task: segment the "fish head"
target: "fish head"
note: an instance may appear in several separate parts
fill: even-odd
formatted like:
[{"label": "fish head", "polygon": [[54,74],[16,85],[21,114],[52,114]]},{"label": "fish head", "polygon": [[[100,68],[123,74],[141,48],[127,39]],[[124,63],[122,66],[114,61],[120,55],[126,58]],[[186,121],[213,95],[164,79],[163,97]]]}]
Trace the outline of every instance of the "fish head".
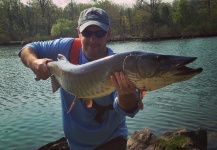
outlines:
[{"label": "fish head", "polygon": [[202,72],[203,68],[198,68],[196,69],[188,67],[186,65],[196,60],[198,58],[194,57],[179,56],[171,55],[167,55],[152,53],[142,53],[144,54],[136,55],[130,55],[125,58],[123,66],[124,69],[123,69],[125,73],[128,77],[138,88],[143,90],[150,91],[161,88],[168,85],[173,83],[182,81],[187,80],[198,74]]},{"label": "fish head", "polygon": [[142,55],[139,56],[137,65],[138,65],[139,74],[140,74],[142,78],[149,78],[163,75],[169,73],[172,75],[170,76],[175,76],[180,75],[178,76],[194,73],[200,73],[202,70],[202,68],[199,68],[195,69],[185,66],[188,64],[196,60],[198,58],[194,57],[179,56],[171,55],[167,55],[151,53],[150,54],[146,54]]}]

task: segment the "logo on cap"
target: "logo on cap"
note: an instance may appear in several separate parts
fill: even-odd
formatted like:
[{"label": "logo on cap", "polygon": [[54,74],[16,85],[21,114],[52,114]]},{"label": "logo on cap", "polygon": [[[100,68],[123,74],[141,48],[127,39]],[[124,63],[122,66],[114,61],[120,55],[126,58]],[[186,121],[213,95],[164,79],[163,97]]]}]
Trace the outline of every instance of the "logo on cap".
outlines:
[{"label": "logo on cap", "polygon": [[96,11],[93,10],[87,13],[88,18],[89,17],[95,17],[93,16],[98,17],[101,15]]}]

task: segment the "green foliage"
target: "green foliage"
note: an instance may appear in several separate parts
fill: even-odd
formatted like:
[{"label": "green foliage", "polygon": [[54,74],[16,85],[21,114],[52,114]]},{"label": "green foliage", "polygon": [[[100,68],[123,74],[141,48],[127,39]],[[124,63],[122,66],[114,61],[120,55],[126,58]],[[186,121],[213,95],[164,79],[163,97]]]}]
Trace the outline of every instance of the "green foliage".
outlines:
[{"label": "green foliage", "polygon": [[159,146],[166,150],[175,150],[179,148],[183,145],[189,141],[190,141],[190,138],[182,135],[177,135],[175,136],[169,140],[160,139],[159,137]]},{"label": "green foliage", "polygon": [[76,37],[77,32],[76,31],[76,25],[77,24],[73,23],[73,21],[66,19],[60,19],[52,26],[51,31],[51,36],[56,38],[61,37],[72,37],[70,36]]},{"label": "green foliage", "polygon": [[72,0],[68,1],[68,5],[64,8],[57,7],[51,0],[29,0],[27,4],[20,3],[20,0],[0,0],[0,29],[1,41],[5,39],[14,40],[22,39],[28,41],[41,40],[45,39],[63,37],[68,36],[77,37],[76,26],[77,28],[77,22],[80,12],[85,9],[91,7],[98,7],[104,9],[109,15],[111,19],[112,34],[111,39],[118,39],[124,40],[128,38],[146,38],[144,39],[156,38],[189,36],[212,35],[217,35],[217,0],[174,0],[172,4],[168,3],[164,3],[159,0],[150,1],[148,0],[135,0],[135,5],[131,6],[125,6],[116,4],[109,0],[93,0],[89,3],[82,4],[76,3]]},{"label": "green foliage", "polygon": [[159,26],[161,27],[156,28],[154,36],[156,38],[167,38],[171,36],[172,32],[170,28],[166,25],[162,25],[164,26]]},{"label": "green foliage", "polygon": [[167,3],[162,3],[159,7],[159,14],[161,18],[160,17],[161,21],[161,24],[164,25],[168,25],[168,26],[172,25],[172,8],[171,4]]},{"label": "green foliage", "polygon": [[179,2],[178,0],[177,8],[175,12],[174,11],[174,15],[173,17],[174,23],[177,23],[183,25],[183,26],[188,24],[188,20],[189,21],[191,17],[190,13],[189,2],[188,0],[180,0]]},{"label": "green foliage", "polygon": [[150,15],[151,14],[143,10],[135,10],[133,16],[134,16],[132,20],[133,24],[132,25],[134,29],[134,33],[136,36],[137,37],[148,37],[149,35],[149,29],[151,26],[150,19],[149,21]]}]

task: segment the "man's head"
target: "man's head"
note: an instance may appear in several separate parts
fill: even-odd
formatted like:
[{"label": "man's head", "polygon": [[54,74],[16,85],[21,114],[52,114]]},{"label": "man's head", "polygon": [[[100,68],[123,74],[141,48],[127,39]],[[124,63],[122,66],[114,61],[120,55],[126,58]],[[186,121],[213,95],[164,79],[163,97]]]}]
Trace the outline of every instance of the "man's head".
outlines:
[{"label": "man's head", "polygon": [[78,27],[81,33],[86,27],[87,27],[91,25],[96,25],[103,29],[104,31],[108,31],[110,27],[110,20],[106,12],[103,10],[99,8],[93,7],[86,9],[85,10],[81,12],[78,22]]},{"label": "man's head", "polygon": [[110,26],[110,20],[107,14],[104,10],[95,7],[91,7],[81,12],[78,22],[78,29],[77,27],[79,37],[81,38],[82,48],[83,51],[85,55],[88,59],[93,60],[101,58],[107,55],[107,52],[106,43],[110,36],[111,31]]}]

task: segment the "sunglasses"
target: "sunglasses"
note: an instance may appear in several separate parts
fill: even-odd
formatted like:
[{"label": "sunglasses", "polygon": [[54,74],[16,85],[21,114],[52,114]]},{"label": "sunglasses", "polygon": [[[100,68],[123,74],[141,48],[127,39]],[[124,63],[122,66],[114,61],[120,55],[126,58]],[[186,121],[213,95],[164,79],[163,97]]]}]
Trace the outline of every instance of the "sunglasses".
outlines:
[{"label": "sunglasses", "polygon": [[107,33],[106,31],[102,30],[94,31],[94,32],[87,30],[85,30],[80,33],[85,37],[89,38],[93,36],[93,34],[98,38],[104,37]]}]

